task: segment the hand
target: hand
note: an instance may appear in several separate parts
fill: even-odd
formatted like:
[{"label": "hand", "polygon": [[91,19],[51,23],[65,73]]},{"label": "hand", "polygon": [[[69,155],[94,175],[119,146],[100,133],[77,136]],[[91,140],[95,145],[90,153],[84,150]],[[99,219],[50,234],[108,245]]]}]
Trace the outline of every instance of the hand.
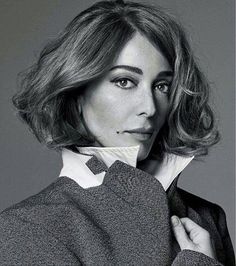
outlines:
[{"label": "hand", "polygon": [[214,259],[216,258],[215,252],[214,245],[212,242],[209,232],[188,218],[182,218],[180,219],[176,216],[172,216],[171,219],[173,231],[176,239],[181,249],[182,250],[187,249],[195,251],[200,252]]}]

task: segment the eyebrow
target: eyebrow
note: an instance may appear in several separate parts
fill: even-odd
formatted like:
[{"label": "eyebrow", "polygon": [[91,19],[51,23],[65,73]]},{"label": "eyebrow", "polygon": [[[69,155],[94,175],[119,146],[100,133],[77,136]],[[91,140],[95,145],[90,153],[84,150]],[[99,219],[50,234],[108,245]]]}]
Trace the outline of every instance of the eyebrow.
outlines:
[{"label": "eyebrow", "polygon": [[140,75],[144,74],[143,73],[143,71],[139,68],[127,65],[118,65],[113,67],[109,70],[111,71],[117,69],[124,69],[129,71],[134,72]]},{"label": "eyebrow", "polygon": [[[109,70],[112,71],[116,69],[123,69],[136,73],[140,75],[143,75],[143,71],[140,68],[132,66],[126,65],[118,65],[113,67]],[[167,70],[169,71],[162,71],[158,73],[157,77],[170,77],[168,76],[172,77],[173,75],[173,71]]]}]

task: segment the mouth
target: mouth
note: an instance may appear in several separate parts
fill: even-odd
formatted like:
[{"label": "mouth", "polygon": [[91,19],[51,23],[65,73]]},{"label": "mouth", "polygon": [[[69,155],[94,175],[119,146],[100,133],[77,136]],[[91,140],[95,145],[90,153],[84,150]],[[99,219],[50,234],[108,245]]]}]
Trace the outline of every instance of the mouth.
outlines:
[{"label": "mouth", "polygon": [[127,133],[131,135],[138,140],[143,141],[145,141],[151,139],[152,136],[154,132],[154,129],[150,128],[147,129],[143,128],[136,128],[138,129],[126,130],[125,133]]}]

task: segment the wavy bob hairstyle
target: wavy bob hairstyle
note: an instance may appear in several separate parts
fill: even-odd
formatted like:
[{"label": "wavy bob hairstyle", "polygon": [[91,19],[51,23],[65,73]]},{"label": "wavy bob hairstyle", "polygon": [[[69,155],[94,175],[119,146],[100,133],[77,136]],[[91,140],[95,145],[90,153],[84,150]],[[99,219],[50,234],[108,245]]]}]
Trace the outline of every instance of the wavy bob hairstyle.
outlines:
[{"label": "wavy bob hairstyle", "polygon": [[209,86],[207,81],[197,65],[181,25],[173,18],[160,8],[140,3],[117,1],[102,1],[96,3],[81,13],[70,22],[63,32],[43,49],[37,62],[25,74],[21,84],[21,90],[13,98],[13,102],[20,116],[29,126],[40,142],[44,142],[49,148],[60,149],[64,147],[74,150],[76,146],[84,146],[93,145],[94,139],[82,128],[83,121],[78,102],[78,97],[90,82],[99,78],[107,72],[125,44],[138,32],[145,36],[152,44],[159,47],[169,62],[173,70],[174,74],[169,100],[171,106],[167,121],[159,133],[151,152],[158,155],[158,151],[169,152],[184,156],[201,155],[207,154],[208,148],[217,142],[219,138],[218,132],[215,128],[213,113],[208,104],[209,92]]}]

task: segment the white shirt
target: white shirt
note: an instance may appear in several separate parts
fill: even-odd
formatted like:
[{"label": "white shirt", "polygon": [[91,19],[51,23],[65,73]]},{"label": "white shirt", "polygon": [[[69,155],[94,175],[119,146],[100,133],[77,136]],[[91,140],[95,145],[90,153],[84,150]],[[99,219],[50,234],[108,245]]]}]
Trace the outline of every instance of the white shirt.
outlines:
[{"label": "white shirt", "polygon": [[[93,174],[87,166],[86,162],[94,155],[100,160],[104,162],[108,168],[117,160],[119,160],[131,166],[136,167],[137,165],[137,159],[139,148],[139,146],[133,146],[129,147],[78,147],[79,154],[71,151],[67,149],[63,149],[62,152],[63,168],[61,169],[60,176],[66,176],[70,178],[80,185],[84,189],[92,187],[102,185],[105,174],[105,171],[96,175]],[[166,191],[172,182],[183,170],[190,162],[194,157],[188,157],[178,156],[174,154],[166,153],[161,163],[157,163],[157,161],[152,160],[147,162],[145,166],[145,171],[155,177],[162,185]]]}]

